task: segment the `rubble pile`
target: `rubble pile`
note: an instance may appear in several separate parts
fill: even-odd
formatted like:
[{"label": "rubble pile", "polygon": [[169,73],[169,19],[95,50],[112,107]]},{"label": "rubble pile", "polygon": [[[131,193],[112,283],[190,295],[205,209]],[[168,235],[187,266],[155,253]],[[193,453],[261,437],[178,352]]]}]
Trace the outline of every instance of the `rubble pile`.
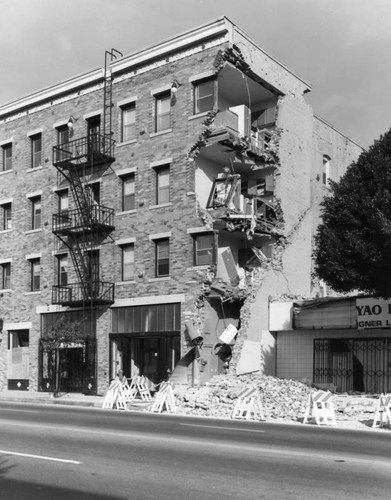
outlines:
[{"label": "rubble pile", "polygon": [[307,385],[297,381],[276,378],[271,376],[265,376],[258,372],[239,376],[229,375],[219,375],[211,379],[208,385],[198,388],[188,388],[184,391],[176,390],[178,413],[193,415],[230,418],[240,393],[246,388],[256,386],[258,389],[266,420],[275,419],[290,421],[300,421],[303,417],[307,406],[311,388]]}]

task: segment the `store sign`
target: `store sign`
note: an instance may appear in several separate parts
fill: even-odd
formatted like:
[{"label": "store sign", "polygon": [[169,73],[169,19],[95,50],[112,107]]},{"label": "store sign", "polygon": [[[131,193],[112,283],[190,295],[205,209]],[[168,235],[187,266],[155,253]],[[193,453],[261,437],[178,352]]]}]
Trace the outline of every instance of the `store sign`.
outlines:
[{"label": "store sign", "polygon": [[357,322],[358,329],[382,328],[391,327],[391,299],[386,300],[374,298],[356,298]]}]

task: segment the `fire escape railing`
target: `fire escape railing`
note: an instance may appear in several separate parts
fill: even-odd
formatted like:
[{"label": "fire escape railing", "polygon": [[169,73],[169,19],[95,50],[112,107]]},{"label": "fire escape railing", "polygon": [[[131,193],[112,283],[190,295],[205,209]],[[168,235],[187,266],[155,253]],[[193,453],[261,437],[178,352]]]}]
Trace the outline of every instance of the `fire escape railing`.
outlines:
[{"label": "fire escape railing", "polygon": [[115,210],[101,205],[93,205],[84,210],[76,209],[58,213],[52,215],[52,231],[56,234],[65,234],[71,231],[94,229],[98,227],[114,230],[114,218]]},{"label": "fire escape railing", "polygon": [[52,304],[57,304],[65,306],[80,306],[87,302],[90,302],[108,305],[114,303],[114,283],[100,281],[99,279],[88,283],[81,282],[66,284],[68,285],[54,285],[52,288]]},{"label": "fire escape railing", "polygon": [[63,144],[55,145],[53,148],[53,165],[65,169],[69,168],[69,164],[76,166],[83,166],[92,160],[96,166],[99,161],[110,163],[115,160],[113,156],[115,141],[109,135],[96,133],[88,137],[83,137]]}]

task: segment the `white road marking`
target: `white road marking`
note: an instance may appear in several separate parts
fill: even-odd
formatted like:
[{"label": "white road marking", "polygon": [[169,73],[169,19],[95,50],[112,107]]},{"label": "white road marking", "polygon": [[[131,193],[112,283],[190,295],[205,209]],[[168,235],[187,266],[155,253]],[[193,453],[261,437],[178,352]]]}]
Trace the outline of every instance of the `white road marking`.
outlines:
[{"label": "white road marking", "polygon": [[79,465],[83,462],[78,461],[45,456],[41,455],[36,455],[25,453],[21,453],[12,451],[4,450],[0,450],[0,454],[18,456],[37,459],[51,461],[59,462],[64,463],[75,464]]},{"label": "white road marking", "polygon": [[1,411],[4,412],[13,412],[22,413],[20,412],[29,413],[40,413],[40,411],[36,410],[31,410],[15,409],[1,408]]},{"label": "white road marking", "polygon": [[235,430],[239,431],[250,432],[264,433],[267,431],[262,430],[252,429],[248,429],[232,427],[218,426],[208,425],[196,424],[180,423],[180,425],[185,426],[195,427],[210,428],[220,429],[229,430]]}]

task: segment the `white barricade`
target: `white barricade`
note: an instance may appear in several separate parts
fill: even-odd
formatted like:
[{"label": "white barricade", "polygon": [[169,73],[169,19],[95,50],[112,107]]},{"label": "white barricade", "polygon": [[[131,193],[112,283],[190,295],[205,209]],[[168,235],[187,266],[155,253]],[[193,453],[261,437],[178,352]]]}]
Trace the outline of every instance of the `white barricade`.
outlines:
[{"label": "white barricade", "polygon": [[138,390],[132,382],[130,386],[127,379],[124,379],[122,383],[122,393],[124,398],[126,402],[131,402],[136,398]]},{"label": "white barricade", "polygon": [[122,385],[121,381],[116,379],[112,381],[106,394],[104,399],[103,406],[104,409],[114,409],[114,408],[123,410],[127,410],[126,401],[123,394]]},{"label": "white barricade", "polygon": [[152,401],[152,397],[149,390],[147,385],[146,378],[143,376],[137,376],[132,379],[131,389],[136,389],[135,397],[140,396],[143,401]]},{"label": "white barricade", "polygon": [[391,425],[391,394],[381,394],[377,403],[373,423],[372,428],[374,428],[378,425],[385,424]]},{"label": "white barricade", "polygon": [[173,392],[172,385],[168,382],[162,382],[160,388],[159,392],[157,392],[155,396],[155,400],[153,404],[149,410],[150,412],[161,413],[165,407],[167,412],[172,413],[176,413],[176,409],[175,398]]},{"label": "white barricade", "polygon": [[262,404],[259,396],[259,392],[258,388],[254,386],[255,387],[249,387],[243,390],[239,395],[232,414],[232,419],[257,420],[265,420]]},{"label": "white barricade", "polygon": [[303,422],[303,424],[307,423],[311,419],[315,419],[317,425],[336,425],[335,414],[333,403],[333,397],[332,393],[323,391],[317,391],[310,394],[308,403]]}]

